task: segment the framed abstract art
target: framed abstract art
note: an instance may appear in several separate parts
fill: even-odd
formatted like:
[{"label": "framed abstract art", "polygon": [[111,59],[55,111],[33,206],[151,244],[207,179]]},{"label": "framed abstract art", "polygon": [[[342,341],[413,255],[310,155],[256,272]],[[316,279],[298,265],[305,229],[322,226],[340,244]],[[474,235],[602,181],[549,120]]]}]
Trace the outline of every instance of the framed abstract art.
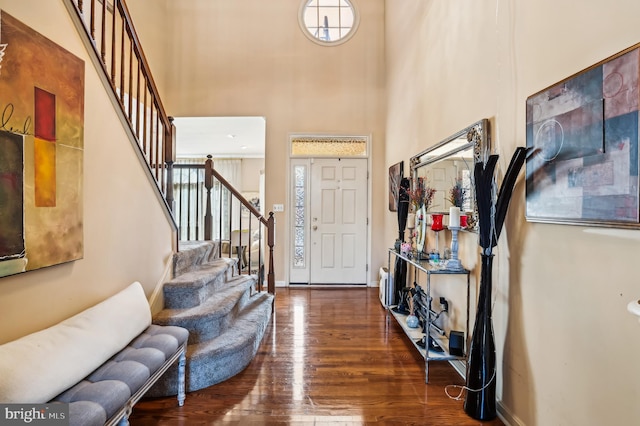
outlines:
[{"label": "framed abstract art", "polygon": [[83,204],[84,100],[84,61],[3,11],[0,11],[0,108],[1,112],[0,131],[0,277],[7,276],[83,258]]},{"label": "framed abstract art", "polygon": [[526,163],[526,217],[528,221],[611,227],[640,227],[639,186],[639,101],[640,45],[635,45],[529,97],[526,102],[526,142],[531,151]]}]

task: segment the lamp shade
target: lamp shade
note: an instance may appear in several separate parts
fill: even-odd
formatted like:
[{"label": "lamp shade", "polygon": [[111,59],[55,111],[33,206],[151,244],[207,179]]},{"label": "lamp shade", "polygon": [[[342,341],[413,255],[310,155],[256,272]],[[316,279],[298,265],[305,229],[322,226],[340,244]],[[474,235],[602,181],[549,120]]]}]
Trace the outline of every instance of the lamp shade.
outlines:
[{"label": "lamp shade", "polygon": [[231,237],[230,241],[232,247],[243,246],[249,246],[249,230],[233,230],[231,233]]}]

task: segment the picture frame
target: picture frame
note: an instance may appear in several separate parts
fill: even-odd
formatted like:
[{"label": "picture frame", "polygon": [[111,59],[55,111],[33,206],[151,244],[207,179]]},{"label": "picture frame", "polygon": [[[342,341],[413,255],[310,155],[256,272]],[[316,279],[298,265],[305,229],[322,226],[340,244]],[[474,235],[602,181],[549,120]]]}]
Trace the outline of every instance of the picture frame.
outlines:
[{"label": "picture frame", "polygon": [[397,212],[398,194],[401,179],[403,178],[404,168],[404,160],[389,167],[389,211],[393,212]]},{"label": "picture frame", "polygon": [[[255,208],[260,212],[260,195],[258,191],[251,191],[242,193],[242,196]],[[248,209],[243,205],[242,205],[241,209],[243,217],[249,217],[250,213]]]},{"label": "picture frame", "polygon": [[526,101],[526,144],[531,150],[526,162],[526,221],[578,225],[629,228],[640,228],[639,187],[639,108],[640,44],[637,44],[528,97]]},{"label": "picture frame", "polygon": [[85,64],[83,60],[5,11],[0,9],[0,85],[2,117],[0,126],[0,278],[82,259],[84,255],[83,182],[84,157],[85,77]]}]

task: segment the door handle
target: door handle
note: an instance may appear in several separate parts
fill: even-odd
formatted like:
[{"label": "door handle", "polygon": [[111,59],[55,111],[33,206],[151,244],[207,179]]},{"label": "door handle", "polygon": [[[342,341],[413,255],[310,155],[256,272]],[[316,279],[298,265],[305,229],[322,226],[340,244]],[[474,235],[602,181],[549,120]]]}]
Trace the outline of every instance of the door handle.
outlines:
[{"label": "door handle", "polygon": [[314,231],[317,230],[317,226],[315,225],[313,226],[312,227],[312,228]]}]

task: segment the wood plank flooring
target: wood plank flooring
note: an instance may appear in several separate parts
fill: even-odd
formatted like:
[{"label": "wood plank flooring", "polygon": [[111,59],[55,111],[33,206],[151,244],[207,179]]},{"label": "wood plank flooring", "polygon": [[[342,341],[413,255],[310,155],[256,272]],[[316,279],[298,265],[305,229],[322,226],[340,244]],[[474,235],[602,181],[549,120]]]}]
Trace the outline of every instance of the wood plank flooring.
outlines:
[{"label": "wood plank flooring", "polygon": [[[464,385],[463,380],[447,362],[431,362],[429,370],[429,384],[425,384],[424,362],[396,322],[381,306],[376,288],[277,288],[275,314],[254,360],[243,372],[227,381],[203,390],[188,393],[184,407],[178,407],[174,397],[142,400],[136,405],[130,419],[131,425],[211,425],[226,424],[249,425],[349,425],[372,424],[420,425],[502,425],[502,421],[481,422],[468,417],[463,409],[463,400],[451,400],[444,391],[447,385]],[[460,390],[453,388],[449,393],[458,394]]]}]

